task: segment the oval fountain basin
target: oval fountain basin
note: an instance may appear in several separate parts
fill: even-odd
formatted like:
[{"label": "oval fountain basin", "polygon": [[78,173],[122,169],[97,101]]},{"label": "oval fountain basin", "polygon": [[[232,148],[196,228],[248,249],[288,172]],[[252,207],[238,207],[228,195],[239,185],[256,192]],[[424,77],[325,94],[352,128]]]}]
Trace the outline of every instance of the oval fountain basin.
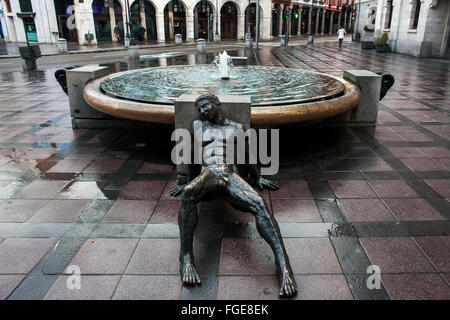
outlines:
[{"label": "oval fountain basin", "polygon": [[298,69],[288,69],[275,67],[255,66],[237,66],[232,68],[230,80],[221,80],[216,67],[211,65],[196,65],[194,66],[176,66],[140,69],[113,74],[105,78],[100,85],[101,90],[106,94],[116,98],[155,104],[173,105],[176,99],[183,94],[201,94],[209,92],[218,95],[251,95],[252,106],[262,106],[312,102],[335,98],[343,94],[345,87],[344,83],[335,77],[319,73],[303,71]]}]

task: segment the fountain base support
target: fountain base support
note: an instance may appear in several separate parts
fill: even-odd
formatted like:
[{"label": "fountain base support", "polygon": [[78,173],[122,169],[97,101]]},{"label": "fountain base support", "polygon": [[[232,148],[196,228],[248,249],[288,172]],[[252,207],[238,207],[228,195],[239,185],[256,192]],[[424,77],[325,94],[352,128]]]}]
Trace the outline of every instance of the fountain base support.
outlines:
[{"label": "fountain base support", "polygon": [[94,65],[87,65],[82,67],[71,69],[66,71],[67,81],[67,86],[70,110],[72,121],[72,128],[78,128],[76,121],[82,119],[111,119],[111,117],[91,107],[85,100],[83,96],[83,93],[86,83],[96,78],[104,76],[109,73],[109,69],[105,67],[93,64]]},{"label": "fountain base support", "polygon": [[367,70],[348,70],[344,72],[344,79],[348,80],[358,85],[361,90],[361,98],[358,106],[351,110],[349,122],[352,123],[376,123],[378,114],[378,106],[380,98],[381,82],[382,76]]}]

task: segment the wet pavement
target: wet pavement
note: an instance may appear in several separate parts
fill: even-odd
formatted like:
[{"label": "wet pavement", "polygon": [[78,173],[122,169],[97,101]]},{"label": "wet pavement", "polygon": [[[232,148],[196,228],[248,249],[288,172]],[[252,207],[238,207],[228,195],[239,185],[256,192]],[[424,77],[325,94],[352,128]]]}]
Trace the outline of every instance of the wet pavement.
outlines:
[{"label": "wet pavement", "polygon": [[[204,284],[198,288],[182,287],[178,272],[178,238],[177,213],[181,201],[168,196],[168,191],[176,184],[174,168],[170,161],[170,128],[157,126],[144,129],[72,129],[67,98],[53,78],[54,67],[31,73],[9,72],[0,75],[0,299],[278,299],[278,283],[271,249],[258,235],[253,219],[249,214],[238,212],[219,200],[201,205],[195,243],[198,270]],[[263,47],[257,55],[239,49],[229,55],[249,55],[251,64],[312,70],[340,76],[349,68],[393,73],[397,82],[383,100],[376,127],[287,126],[280,128],[280,172],[275,178],[282,185],[279,191],[262,193],[279,223],[299,288],[297,299],[450,299],[450,160],[449,141],[450,65],[448,60],[422,59],[392,53],[378,54],[373,51],[361,51],[357,44],[346,43],[340,51],[336,42],[288,48]],[[140,66],[184,64],[197,60],[183,53],[177,56],[146,58]],[[75,265],[81,272],[81,289],[69,289],[67,285]],[[372,264],[378,266],[382,276],[379,289],[367,285],[368,280],[374,285]],[[124,60],[110,66],[116,71],[128,68]],[[217,52],[207,54],[207,62],[211,62]]]}]

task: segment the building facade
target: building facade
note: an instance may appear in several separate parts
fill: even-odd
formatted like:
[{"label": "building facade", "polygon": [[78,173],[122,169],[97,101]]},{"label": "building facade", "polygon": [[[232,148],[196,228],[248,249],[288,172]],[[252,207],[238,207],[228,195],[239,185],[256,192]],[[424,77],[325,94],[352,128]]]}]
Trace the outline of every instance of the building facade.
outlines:
[{"label": "building facade", "polygon": [[378,0],[357,0],[355,3],[355,22],[353,31],[361,34],[364,32],[364,28],[366,27],[373,30],[375,29],[376,18],[378,5]]},{"label": "building facade", "polygon": [[[84,45],[120,41],[129,33],[133,38],[141,40],[152,40],[156,42],[166,42],[174,39],[175,34],[181,34],[184,41],[193,41],[199,38],[212,38],[216,32],[223,39],[244,39],[245,33],[250,32],[254,38],[256,30],[256,1],[242,0],[89,0],[0,0],[3,8],[0,19],[5,40],[15,42],[36,41],[42,43],[55,43],[59,37]],[[340,25],[352,30],[354,19],[354,0],[259,0],[260,32],[260,40],[271,40],[283,36],[287,30],[292,37],[310,34],[334,34]],[[32,13],[32,17],[20,18],[16,15],[25,12]],[[286,19],[284,8],[289,8],[290,20]]]},{"label": "building facade", "polygon": [[392,51],[420,57],[443,57],[450,58],[450,1],[446,0],[378,0],[378,6],[375,29],[375,37],[379,36],[384,32],[388,33],[390,47]]}]

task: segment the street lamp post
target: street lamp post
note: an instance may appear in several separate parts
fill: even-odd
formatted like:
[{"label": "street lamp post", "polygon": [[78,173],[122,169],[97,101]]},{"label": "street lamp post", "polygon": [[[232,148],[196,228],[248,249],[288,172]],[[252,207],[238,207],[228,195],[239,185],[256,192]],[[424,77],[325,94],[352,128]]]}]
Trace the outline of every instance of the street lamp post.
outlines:
[{"label": "street lamp post", "polygon": [[128,0],[126,0],[125,7],[126,5],[126,12],[125,16],[126,20],[126,32],[124,40],[124,43],[125,47],[129,47],[130,43],[130,19],[129,4]]},{"label": "street lamp post", "polygon": [[256,28],[255,33],[256,31],[255,38],[255,43],[256,49],[258,49],[259,33],[259,18],[260,20],[259,11],[259,0],[257,0],[256,3]]},{"label": "street lamp post", "polygon": [[313,21],[312,17],[312,13],[313,7],[312,0],[311,0],[310,11],[309,17],[310,29],[310,33],[308,37],[308,44],[313,44],[314,39],[313,34],[313,25],[312,21]]},{"label": "street lamp post", "polygon": [[250,0],[248,1],[247,24],[247,32],[245,35],[245,44],[246,48],[251,48],[252,44],[251,33],[250,14]]}]

